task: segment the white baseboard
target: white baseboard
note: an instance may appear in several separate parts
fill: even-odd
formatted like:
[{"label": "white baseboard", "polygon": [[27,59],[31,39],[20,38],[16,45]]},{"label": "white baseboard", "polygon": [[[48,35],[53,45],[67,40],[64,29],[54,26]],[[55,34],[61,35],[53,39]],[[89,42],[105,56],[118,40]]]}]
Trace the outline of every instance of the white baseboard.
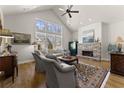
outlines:
[{"label": "white baseboard", "polygon": [[104,88],[109,77],[110,73],[110,71],[109,71],[106,76],[100,88]]},{"label": "white baseboard", "polygon": [[103,61],[110,61],[110,59],[104,58],[100,59]]},{"label": "white baseboard", "polygon": [[18,64],[20,64],[29,63],[34,61],[34,59],[29,59],[31,60],[19,61],[18,60]]}]

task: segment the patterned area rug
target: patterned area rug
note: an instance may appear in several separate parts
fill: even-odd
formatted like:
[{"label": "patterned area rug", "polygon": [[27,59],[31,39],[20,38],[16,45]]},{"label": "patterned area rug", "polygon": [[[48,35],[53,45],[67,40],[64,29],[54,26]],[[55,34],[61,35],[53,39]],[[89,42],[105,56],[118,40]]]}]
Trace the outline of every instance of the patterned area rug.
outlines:
[{"label": "patterned area rug", "polygon": [[99,88],[103,82],[107,74],[107,70],[103,69],[104,68],[96,67],[91,65],[85,64],[77,64],[75,65],[77,69],[76,70],[76,75],[77,79],[78,87],[83,88]]}]

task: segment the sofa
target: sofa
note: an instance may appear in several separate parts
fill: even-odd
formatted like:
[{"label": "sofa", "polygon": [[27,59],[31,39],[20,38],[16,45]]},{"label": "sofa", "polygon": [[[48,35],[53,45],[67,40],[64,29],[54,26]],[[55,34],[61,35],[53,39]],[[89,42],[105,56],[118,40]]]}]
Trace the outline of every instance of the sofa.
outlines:
[{"label": "sofa", "polygon": [[35,60],[35,71],[40,72],[45,72],[45,66],[44,62],[41,61],[41,58],[39,54],[37,53],[32,53],[33,56]]}]

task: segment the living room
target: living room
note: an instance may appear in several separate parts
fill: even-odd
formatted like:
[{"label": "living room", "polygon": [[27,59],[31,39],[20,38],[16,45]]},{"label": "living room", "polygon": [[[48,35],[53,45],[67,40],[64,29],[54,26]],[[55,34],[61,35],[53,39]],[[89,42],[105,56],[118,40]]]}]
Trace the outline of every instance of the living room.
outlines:
[{"label": "living room", "polygon": [[[48,88],[46,87],[55,88],[70,88],[68,87],[74,88],[78,87],[83,88],[102,88],[100,87],[109,88],[124,87],[124,71],[123,58],[124,44],[123,46],[124,38],[123,39],[124,31],[124,20],[123,16],[124,6],[120,5],[99,5],[101,6],[93,5],[50,5],[19,5],[0,5],[1,12],[1,16],[0,45],[0,49],[1,59],[0,79],[1,87],[8,88]],[[14,63],[14,70],[11,65],[7,65],[10,60],[13,62],[13,58],[16,65]],[[9,61],[5,57],[9,56]],[[72,10],[74,12],[68,12]],[[67,80],[69,82],[63,82]],[[61,65],[58,64],[60,61]],[[7,69],[3,71],[6,67]]]}]

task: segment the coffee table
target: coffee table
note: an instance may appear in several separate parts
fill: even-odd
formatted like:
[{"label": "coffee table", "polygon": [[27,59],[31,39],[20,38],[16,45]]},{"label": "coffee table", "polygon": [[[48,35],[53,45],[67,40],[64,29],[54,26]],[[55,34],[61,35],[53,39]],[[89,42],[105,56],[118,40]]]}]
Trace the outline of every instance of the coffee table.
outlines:
[{"label": "coffee table", "polygon": [[75,61],[76,61],[78,65],[78,57],[76,56],[61,56],[56,58],[58,58],[58,59],[68,64],[70,64],[74,62]]}]

